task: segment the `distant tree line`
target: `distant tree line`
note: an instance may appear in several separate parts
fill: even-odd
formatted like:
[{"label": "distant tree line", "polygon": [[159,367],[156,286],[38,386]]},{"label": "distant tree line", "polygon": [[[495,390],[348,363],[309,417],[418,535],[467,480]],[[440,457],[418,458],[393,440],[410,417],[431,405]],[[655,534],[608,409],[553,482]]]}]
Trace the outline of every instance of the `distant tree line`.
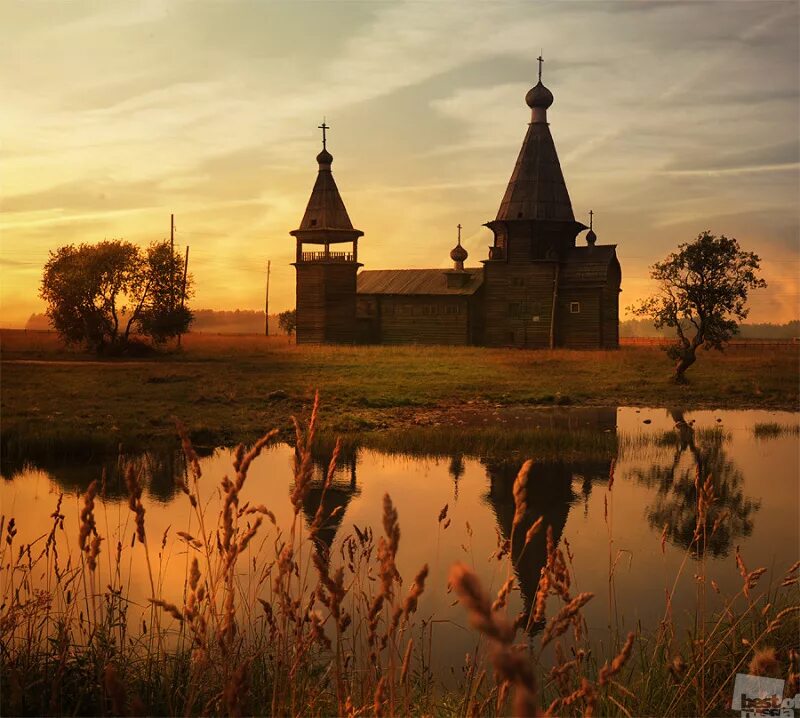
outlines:
[{"label": "distant tree line", "polygon": [[[221,310],[202,309],[193,311],[194,319],[190,331],[227,334],[257,334],[264,332],[264,312],[256,310]],[[792,339],[800,336],[800,319],[781,324],[761,323],[740,324],[739,338],[749,339]],[[633,319],[620,322],[620,337],[630,337],[671,338],[674,332],[667,328],[656,329],[650,319]],[[53,330],[45,313],[32,313],[24,326],[29,330]],[[269,321],[270,334],[287,334],[279,324],[279,313],[270,314]]]},{"label": "distant tree line", "polygon": [[[189,331],[228,334],[264,334],[264,312],[256,310],[232,310],[192,309],[193,321]],[[53,327],[45,313],[33,313],[26,322],[25,328],[31,330],[52,330]],[[279,326],[279,313],[274,313],[269,316],[269,330],[271,335],[287,333]]]},{"label": "distant tree line", "polygon": [[[794,320],[782,324],[764,323],[746,323],[739,326],[738,338],[747,339],[770,339],[779,340],[800,337],[800,320]],[[620,322],[620,337],[673,338],[674,330],[668,327],[657,329],[649,319],[633,319]]]}]

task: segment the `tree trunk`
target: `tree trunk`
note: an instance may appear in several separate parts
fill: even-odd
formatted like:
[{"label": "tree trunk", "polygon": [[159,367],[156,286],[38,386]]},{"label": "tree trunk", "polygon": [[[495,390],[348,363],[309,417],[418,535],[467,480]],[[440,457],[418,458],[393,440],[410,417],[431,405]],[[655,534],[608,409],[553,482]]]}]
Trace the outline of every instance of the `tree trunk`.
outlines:
[{"label": "tree trunk", "polygon": [[677,361],[675,368],[674,380],[676,383],[683,384],[688,383],[685,377],[685,373],[688,368],[696,362],[696,350],[693,346],[687,349]]}]

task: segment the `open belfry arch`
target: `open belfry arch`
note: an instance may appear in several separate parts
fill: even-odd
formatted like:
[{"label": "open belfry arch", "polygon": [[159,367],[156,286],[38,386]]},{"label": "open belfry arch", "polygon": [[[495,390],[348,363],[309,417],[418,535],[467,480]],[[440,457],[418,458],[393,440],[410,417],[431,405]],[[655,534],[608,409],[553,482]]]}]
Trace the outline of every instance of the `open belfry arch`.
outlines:
[{"label": "open belfry arch", "polygon": [[[326,124],[322,122],[323,150],[318,156],[319,173],[300,228],[291,233],[297,240],[297,342],[331,342],[463,344],[533,348],[616,348],[619,344],[619,297],[622,273],[614,245],[598,245],[591,211],[588,226],[576,220],[547,118],[554,96],[542,82],[543,57],[539,56],[539,81],[524,97],[532,115],[519,154],[495,219],[485,224],[495,236],[481,267],[465,267],[468,254],[461,244],[461,224],[456,245],[451,252],[452,268],[367,270],[358,272],[357,244],[362,232],[353,228],[330,170],[332,158],[326,147]],[[303,244],[323,245],[323,251],[304,251]],[[585,246],[577,246],[577,235],[587,230]],[[337,249],[341,243],[352,244],[348,252]]]}]

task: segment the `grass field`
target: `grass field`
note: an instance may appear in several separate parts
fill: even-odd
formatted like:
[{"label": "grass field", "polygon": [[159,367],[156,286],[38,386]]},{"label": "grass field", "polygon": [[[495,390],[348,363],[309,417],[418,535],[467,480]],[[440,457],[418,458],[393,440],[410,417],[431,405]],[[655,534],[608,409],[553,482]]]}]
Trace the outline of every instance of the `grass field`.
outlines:
[{"label": "grass field", "polygon": [[66,349],[53,333],[2,330],[2,441],[5,454],[48,449],[51,453],[95,451],[100,443],[114,449],[121,442],[130,448],[174,437],[173,415],[189,424],[194,440],[207,445],[254,439],[272,426],[289,431],[288,415],[306,410],[318,389],[323,399],[322,431],[349,434],[420,427],[481,427],[497,423],[498,409],[561,405],[598,406],[678,406],[684,408],[744,408],[761,407],[796,410],[798,405],[798,346],[733,347],[724,353],[704,352],[688,373],[690,384],[682,387],[670,382],[670,362],[657,346],[626,346],[616,351],[530,351],[468,347],[392,347],[296,346],[282,337],[199,335],[184,336],[182,348],[151,359],[98,361],[94,356]]}]

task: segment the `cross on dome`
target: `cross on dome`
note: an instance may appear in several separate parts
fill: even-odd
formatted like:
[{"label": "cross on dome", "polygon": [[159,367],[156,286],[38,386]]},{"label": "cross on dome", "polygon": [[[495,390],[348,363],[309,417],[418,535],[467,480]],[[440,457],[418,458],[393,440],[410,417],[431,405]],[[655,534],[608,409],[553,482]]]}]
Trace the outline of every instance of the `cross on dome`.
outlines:
[{"label": "cross on dome", "polygon": [[322,130],[323,142],[323,149],[326,149],[326,130],[331,128],[326,124],[325,117],[322,124],[317,127]]}]

